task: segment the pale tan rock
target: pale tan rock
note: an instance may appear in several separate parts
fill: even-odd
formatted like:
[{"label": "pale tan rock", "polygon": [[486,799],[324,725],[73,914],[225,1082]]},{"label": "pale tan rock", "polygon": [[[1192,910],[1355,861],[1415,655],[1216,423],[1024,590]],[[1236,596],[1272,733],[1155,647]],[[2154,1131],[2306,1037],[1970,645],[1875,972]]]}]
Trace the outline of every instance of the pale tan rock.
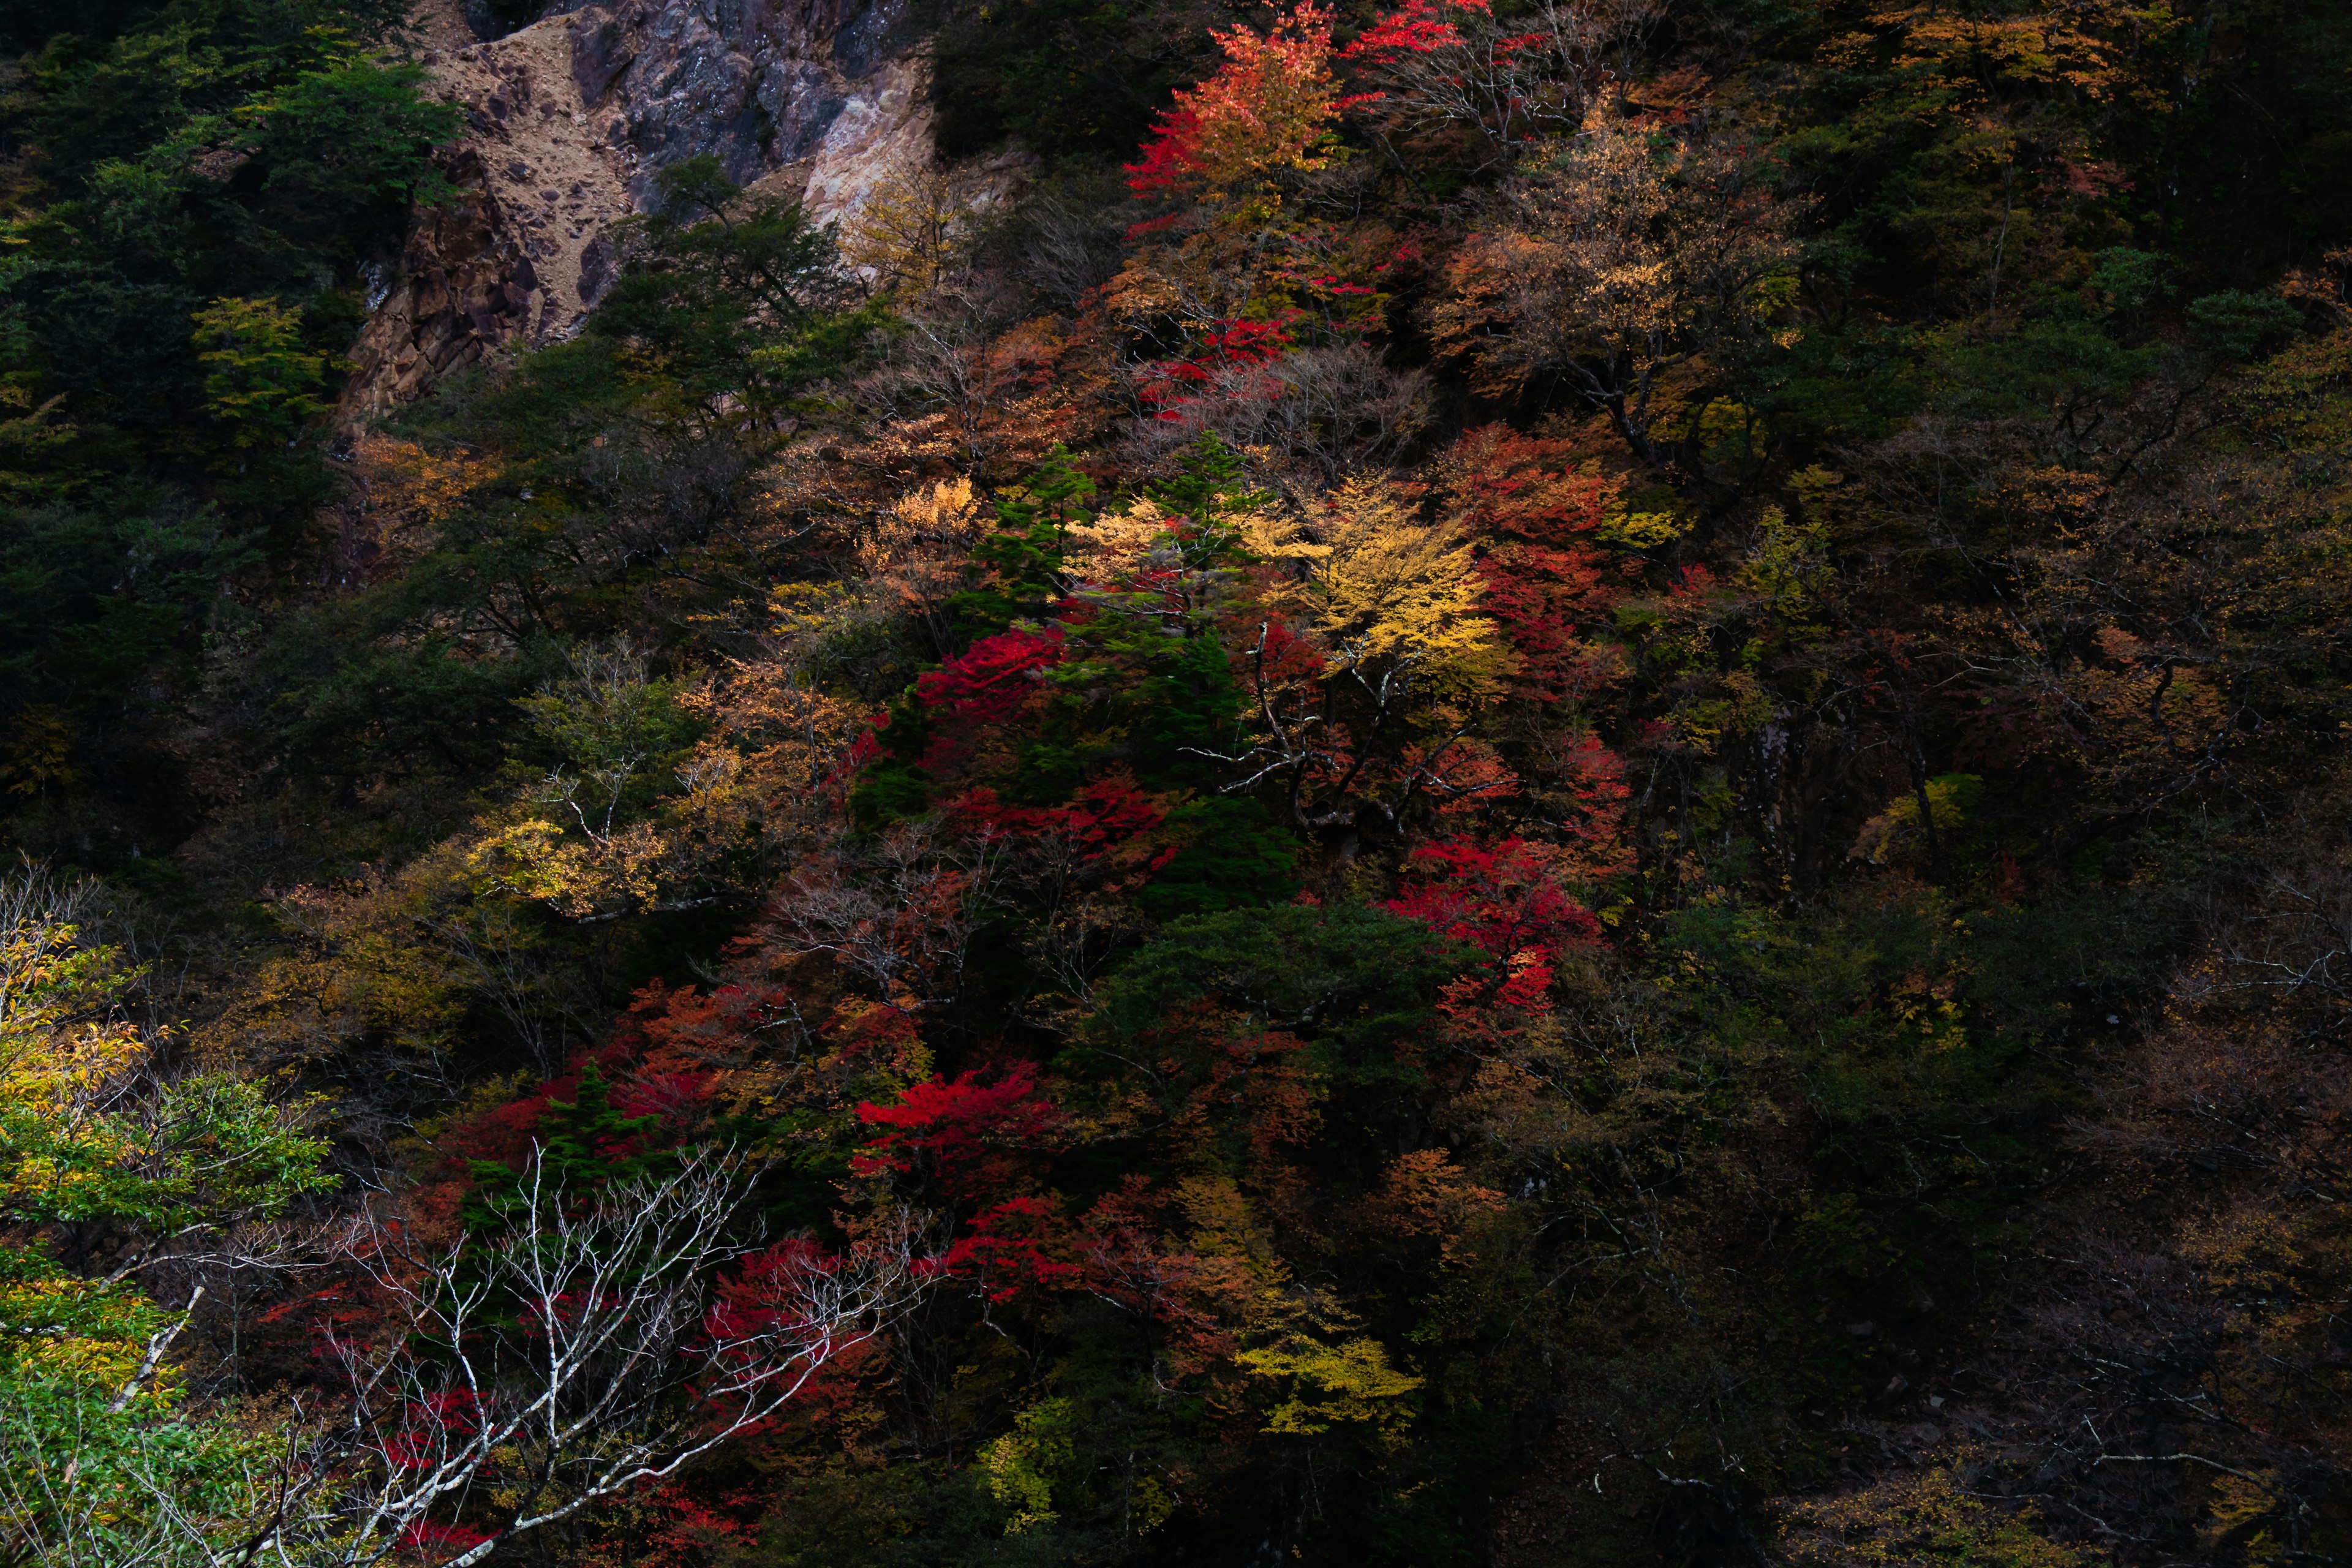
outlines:
[{"label": "pale tan rock", "polygon": [[338,414],[352,426],[421,394],[432,378],[518,339],[541,343],[574,333],[617,271],[611,226],[651,204],[658,169],[698,154],[714,155],[735,182],[765,194],[806,195],[820,219],[844,217],[891,171],[932,156],[922,59],[894,37],[898,0],[746,0],[719,7],[694,0],[614,0],[567,9],[491,42],[468,41],[461,0],[427,0],[417,17],[433,90],[467,110],[468,131],[445,162],[460,200],[417,214],[403,253],[378,279],[371,316],[350,356],[358,366]]},{"label": "pale tan rock", "polygon": [[854,219],[868,194],[905,169],[928,165],[933,159],[933,122],[928,101],[927,72],[919,58],[890,61],[877,70],[845,104],[830,127],[812,163],[803,196],[805,210],[815,222],[845,223]]}]

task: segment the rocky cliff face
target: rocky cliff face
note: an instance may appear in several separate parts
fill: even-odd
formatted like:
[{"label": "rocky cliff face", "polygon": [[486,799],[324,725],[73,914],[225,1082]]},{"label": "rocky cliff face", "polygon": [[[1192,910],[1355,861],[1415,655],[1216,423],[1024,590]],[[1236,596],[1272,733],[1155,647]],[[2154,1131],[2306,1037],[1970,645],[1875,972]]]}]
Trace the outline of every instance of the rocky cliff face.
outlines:
[{"label": "rocky cliff face", "polygon": [[511,338],[544,342],[572,333],[613,279],[612,225],[648,206],[658,170],[697,154],[715,155],[736,183],[767,193],[801,195],[820,221],[851,217],[866,194],[900,167],[932,156],[922,58],[900,27],[902,0],[623,0],[557,5],[535,23],[495,40],[475,40],[455,0],[444,0],[424,17],[427,67],[442,95],[466,108],[471,131],[448,163],[460,199],[420,213],[400,258],[384,267],[341,413],[353,422],[414,397],[440,374],[472,362]]}]

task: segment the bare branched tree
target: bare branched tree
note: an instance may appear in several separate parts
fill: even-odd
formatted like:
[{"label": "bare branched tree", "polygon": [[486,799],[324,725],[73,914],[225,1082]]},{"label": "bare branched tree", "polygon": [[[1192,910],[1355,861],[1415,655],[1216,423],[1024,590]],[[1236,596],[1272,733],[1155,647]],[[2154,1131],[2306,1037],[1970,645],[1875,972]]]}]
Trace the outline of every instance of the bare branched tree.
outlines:
[{"label": "bare branched tree", "polygon": [[1433,409],[1426,377],[1417,371],[1395,372],[1383,366],[1376,351],[1360,342],[1296,350],[1269,363],[1234,365],[1218,371],[1198,394],[1164,406],[1158,416],[1139,422],[1129,436],[1129,451],[1140,461],[1160,461],[1210,430],[1233,447],[1269,449],[1327,485],[1351,472],[1382,467],[1402,456],[1429,423]]},{"label": "bare branched tree", "polygon": [[[365,1568],[398,1554],[446,1568],[471,1568],[517,1539],[577,1517],[641,1485],[675,1476],[730,1439],[780,1419],[814,1379],[875,1338],[923,1294],[930,1273],[918,1257],[919,1225],[908,1216],[836,1254],[799,1239],[762,1246],[743,1221],[752,1173],[731,1149],[688,1153],[671,1173],[581,1194],[535,1156],[517,1179],[499,1231],[427,1247],[403,1224],[371,1219],[349,1237],[349,1250],[379,1308],[367,1332],[333,1331],[326,1345],[343,1383],[326,1406],[298,1407],[274,1458],[248,1441],[216,1474],[212,1496],[194,1499],[175,1447],[194,1428],[163,1424],[89,1448],[108,1472],[95,1489],[73,1472],[0,1475],[0,1510],[38,1508],[61,1522],[26,1562],[53,1568],[109,1564]],[[242,1497],[241,1518],[223,1498]]]},{"label": "bare branched tree", "polygon": [[442,1539],[458,1546],[440,1560],[454,1568],[483,1562],[500,1543],[565,1520],[641,1484],[674,1475],[730,1438],[778,1418],[817,1374],[877,1334],[923,1288],[910,1224],[834,1256],[801,1241],[752,1250],[738,1220],[750,1187],[741,1161],[728,1150],[690,1153],[669,1176],[614,1185],[589,1203],[558,1186],[536,1157],[522,1173],[507,1234],[421,1252],[399,1226],[372,1226],[357,1250],[391,1314],[378,1342],[338,1344],[352,1394],[311,1486],[272,1530],[308,1541],[349,1540],[333,1563],[354,1565],[380,1561],[398,1543]]},{"label": "bare branched tree", "polygon": [[1361,36],[1350,52],[1367,64],[1381,90],[1361,111],[1384,138],[1458,127],[1474,132],[1486,149],[1480,168],[1510,161],[1541,136],[1576,131],[1593,103],[1623,80],[1665,9],[1654,0],[1537,1],[1524,9],[1498,17],[1488,5],[1441,2],[1402,9],[1396,18]]},{"label": "bare branched tree", "polygon": [[774,905],[774,920],[786,946],[801,953],[824,955],[877,985],[897,1005],[917,1005],[946,1001],[957,994],[971,942],[988,909],[1002,858],[986,840],[950,841],[932,824],[897,826],[868,847],[845,844],[805,861]]}]

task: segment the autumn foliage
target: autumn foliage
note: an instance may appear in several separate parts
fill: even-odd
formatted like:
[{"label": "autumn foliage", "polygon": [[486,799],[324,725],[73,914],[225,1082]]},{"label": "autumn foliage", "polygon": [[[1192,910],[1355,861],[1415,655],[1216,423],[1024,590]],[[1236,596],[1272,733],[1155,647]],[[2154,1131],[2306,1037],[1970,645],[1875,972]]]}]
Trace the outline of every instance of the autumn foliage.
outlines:
[{"label": "autumn foliage", "polygon": [[1217,72],[1196,87],[1176,90],[1174,107],[1164,111],[1139,162],[1127,166],[1129,187],[1139,195],[1232,194],[1278,172],[1311,173],[1327,166],[1336,121],[1344,104],[1333,68],[1332,14],[1311,0],[1303,0],[1263,34],[1238,25],[1213,35],[1227,61]]},{"label": "autumn foliage", "polygon": [[[220,430],[165,421],[202,502],[103,489],[98,401],[50,404],[51,351],[0,368],[0,590],[69,618],[0,704],[8,841],[105,879],[0,880],[0,1421],[38,1457],[0,1473],[0,1561],[47,1562],[76,1528],[122,1561],[226,1560],[266,1536],[291,1561],[685,1568],[1003,1563],[1516,1565],[2327,1563],[2352,1552],[2347,1099],[2345,431],[2352,428],[2352,261],[2337,19],[2305,0],[2205,18],[2123,4],[1735,7],[1611,0],[1421,0],[1348,11],[949,6],[929,56],[942,145],[891,172],[837,233],[710,160],[643,152],[662,204],[614,234],[613,291],[571,338],[503,357],[335,447],[337,510],[235,535],[240,466],[293,464],[333,381],[308,308],[251,293],[198,301],[190,372]],[[21,203],[76,179],[97,217],[23,216],[0,294],[74,301],[95,256],[278,188],[208,140],[79,173],[15,118]],[[111,664],[107,704],[43,671],[170,604],[203,621],[183,665]],[[81,70],[62,42],[25,68],[27,105]],[[135,813],[114,774],[178,777],[184,800]]]}]

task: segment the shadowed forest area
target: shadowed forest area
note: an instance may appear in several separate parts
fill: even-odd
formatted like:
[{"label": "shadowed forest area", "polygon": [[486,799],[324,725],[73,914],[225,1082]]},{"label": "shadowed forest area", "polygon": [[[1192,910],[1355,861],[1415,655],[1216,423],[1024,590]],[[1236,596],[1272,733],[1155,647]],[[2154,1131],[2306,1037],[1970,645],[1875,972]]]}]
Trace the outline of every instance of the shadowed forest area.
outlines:
[{"label": "shadowed forest area", "polygon": [[469,134],[397,0],[0,5],[0,1567],[951,1568],[962,1564],[2271,1568],[2352,1558],[2352,9],[2321,0],[1300,0],[1297,6],[940,0],[910,12],[937,145],[831,223],[698,155],[658,168],[578,330],[510,343],[377,417],[352,412],[352,348],[418,216],[448,209]]}]

